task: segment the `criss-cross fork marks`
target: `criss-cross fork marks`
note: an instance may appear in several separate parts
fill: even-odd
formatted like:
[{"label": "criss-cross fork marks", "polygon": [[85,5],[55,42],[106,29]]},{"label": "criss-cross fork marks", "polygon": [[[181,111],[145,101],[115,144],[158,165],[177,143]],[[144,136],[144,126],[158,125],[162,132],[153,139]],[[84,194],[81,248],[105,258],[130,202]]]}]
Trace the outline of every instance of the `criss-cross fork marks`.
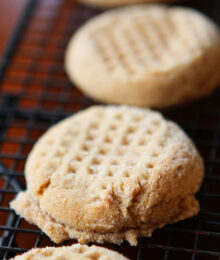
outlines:
[{"label": "criss-cross fork marks", "polygon": [[[71,137],[71,152],[68,159],[69,163],[67,170],[68,173],[77,174],[84,174],[86,169],[86,174],[93,175],[101,175],[104,177],[112,177],[115,175],[125,177],[130,177],[132,174],[132,167],[140,167],[144,162],[146,171],[153,168],[148,166],[152,160],[146,149],[151,140],[153,135],[160,129],[161,123],[157,116],[153,117],[150,114],[148,119],[144,117],[144,114],[135,114],[132,118],[124,113],[123,110],[118,112],[114,109],[109,109],[109,111],[101,113],[98,110],[97,113],[92,113],[85,127],[86,131],[80,130],[76,139],[76,135]],[[143,124],[149,120],[148,124]],[[145,156],[147,158],[143,160]]]},{"label": "criss-cross fork marks", "polygon": [[[184,56],[185,54],[193,59],[195,49],[201,50],[208,40],[207,32],[203,33],[201,30],[201,25],[198,19],[193,17],[191,13],[188,14],[184,13],[175,13],[175,9],[171,10],[164,9],[157,12],[148,9],[131,12],[127,15],[124,13],[118,14],[116,18],[112,15],[112,19],[109,19],[109,23],[102,26],[102,22],[90,35],[94,42],[97,48],[97,52],[106,68],[110,72],[120,70],[129,75],[148,69],[162,69],[168,66],[174,66],[181,61],[181,55]],[[114,19],[117,19],[116,23]]]},{"label": "criss-cross fork marks", "polygon": [[[35,165],[35,170],[46,172],[52,179],[54,175],[62,176],[62,180],[66,179],[83,178],[101,178],[129,178],[135,173],[135,169],[147,176],[151,172],[164,149],[166,145],[166,137],[161,134],[166,128],[166,124],[159,114],[125,107],[118,108],[111,107],[107,108],[95,108],[89,111],[89,116],[85,116],[85,120],[81,120],[80,123],[76,123],[74,117],[69,118],[65,129],[62,133],[62,137],[56,140],[51,140],[51,133],[47,133],[37,151],[40,156],[41,163],[44,159],[44,143],[49,151],[47,161],[39,166]],[[68,189],[71,185],[71,181],[64,184]],[[100,187],[104,190],[108,187]],[[58,131],[62,131],[60,127]]]}]

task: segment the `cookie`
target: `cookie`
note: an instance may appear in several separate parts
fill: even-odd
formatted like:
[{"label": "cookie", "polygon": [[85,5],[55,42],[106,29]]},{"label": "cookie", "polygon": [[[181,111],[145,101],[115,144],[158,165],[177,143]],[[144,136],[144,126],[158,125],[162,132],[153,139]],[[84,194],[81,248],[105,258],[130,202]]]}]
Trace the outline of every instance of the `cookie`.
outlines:
[{"label": "cookie", "polygon": [[108,249],[96,246],[93,246],[89,247],[85,245],[75,244],[71,246],[56,247],[36,248],[28,252],[18,256],[10,260],[38,260],[43,259],[50,260],[54,259],[71,260],[112,260],[129,260],[126,258],[118,253]]},{"label": "cookie", "polygon": [[163,5],[138,5],[113,10],[100,15],[90,20],[78,30],[70,41],[66,51],[65,62],[66,71],[70,79],[87,95],[102,102],[161,108],[184,103],[198,99],[211,93],[220,81],[220,34],[218,28],[204,15],[192,9],[177,7],[167,7]]},{"label": "cookie", "polygon": [[166,3],[170,2],[174,2],[174,0],[78,0],[78,1],[89,5],[93,5],[99,7],[106,8],[118,6],[125,5],[136,4],[141,3],[145,3],[162,2],[166,2]]},{"label": "cookie", "polygon": [[138,236],[151,236],[154,229],[162,227],[167,224],[191,217],[197,214],[199,210],[199,205],[193,194],[199,189],[203,176],[203,162],[192,142],[176,124],[165,120],[160,113],[144,109],[126,106],[95,106],[70,117],[48,130],[37,142],[30,154],[25,167],[27,190],[20,193],[10,205],[15,211],[29,222],[38,225],[53,241],[57,243],[70,238],[78,239],[80,243],[96,242],[100,243],[109,242],[119,244],[126,240],[132,245],[136,245]]}]

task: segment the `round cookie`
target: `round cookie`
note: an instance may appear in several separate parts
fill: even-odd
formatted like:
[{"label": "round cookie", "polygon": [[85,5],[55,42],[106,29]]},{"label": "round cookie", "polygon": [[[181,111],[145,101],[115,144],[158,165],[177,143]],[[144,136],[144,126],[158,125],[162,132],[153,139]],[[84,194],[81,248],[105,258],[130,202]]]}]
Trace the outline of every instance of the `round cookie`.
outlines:
[{"label": "round cookie", "polygon": [[220,81],[220,34],[218,29],[207,17],[192,9],[177,7],[167,7],[163,5],[138,5],[111,10],[90,20],[78,30],[70,41],[66,51],[65,60],[65,68],[70,79],[85,93],[92,98],[105,102],[111,103],[153,107],[166,107],[179,104],[200,98],[212,92]]},{"label": "round cookie", "polygon": [[42,260],[40,259],[47,260],[61,259],[64,260],[98,260],[129,260],[126,258],[118,253],[108,249],[96,246],[93,246],[89,247],[85,245],[75,244],[74,245],[66,247],[67,246],[59,247],[55,247],[37,248],[33,249],[28,252],[18,256],[10,260]]},{"label": "round cookie", "polygon": [[174,2],[176,0],[77,0],[80,2],[90,5],[92,5],[104,8],[115,7],[115,6],[128,5],[141,3],[145,3],[162,2],[166,2],[166,3],[170,2]]},{"label": "round cookie", "polygon": [[39,140],[34,147],[28,158],[25,169],[27,184],[27,192],[21,192],[11,204],[17,213],[25,217],[29,222],[37,224],[54,242],[58,243],[69,238],[77,238],[81,244],[93,241],[100,243],[109,242],[120,244],[126,239],[132,245],[137,245],[137,236],[150,236],[153,230],[174,222],[196,215],[199,210],[199,206],[193,194],[199,189],[203,176],[203,162],[192,142],[176,124],[165,120],[160,113],[144,109],[126,106],[95,106],[71,116],[48,130]]}]

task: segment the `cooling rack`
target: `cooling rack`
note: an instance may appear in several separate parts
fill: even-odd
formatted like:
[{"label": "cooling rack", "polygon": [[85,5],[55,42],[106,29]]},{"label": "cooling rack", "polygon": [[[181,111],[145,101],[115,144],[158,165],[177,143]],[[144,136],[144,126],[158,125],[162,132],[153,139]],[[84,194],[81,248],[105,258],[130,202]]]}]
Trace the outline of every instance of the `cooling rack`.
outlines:
[{"label": "cooling rack", "polygon": [[[63,118],[79,110],[94,104],[92,100],[82,95],[68,80],[63,67],[63,58],[66,45],[70,37],[78,27],[88,19],[101,11],[78,4],[72,0],[30,0],[6,51],[0,66],[0,259],[6,259],[35,247],[41,247],[55,245],[34,225],[28,224],[25,220],[16,215],[8,206],[9,201],[13,199],[19,191],[25,189],[24,172],[24,166],[27,156],[33,145],[39,137],[47,128]],[[206,176],[201,189],[197,196],[201,205],[201,211],[197,217],[177,223],[156,231],[151,238],[140,239],[138,247],[131,247],[126,243],[120,246],[104,245],[122,253],[132,259],[154,259],[175,260],[220,259],[220,91],[216,91],[212,96],[196,103],[183,107],[170,109],[161,112],[168,118],[176,121],[191,136],[205,160],[206,170]],[[219,0],[199,1],[186,1],[182,4],[195,7],[212,17],[216,22],[220,24],[220,4]],[[70,241],[64,244],[70,244],[77,241]]]}]

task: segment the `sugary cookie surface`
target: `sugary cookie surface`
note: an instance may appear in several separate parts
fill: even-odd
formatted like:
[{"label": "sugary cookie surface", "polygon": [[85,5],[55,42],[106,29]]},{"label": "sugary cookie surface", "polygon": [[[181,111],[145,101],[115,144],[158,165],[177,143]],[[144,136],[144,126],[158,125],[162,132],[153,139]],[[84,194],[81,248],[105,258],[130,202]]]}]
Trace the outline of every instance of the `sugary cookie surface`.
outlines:
[{"label": "sugary cookie surface", "polygon": [[220,80],[217,68],[220,68],[220,34],[218,28],[207,18],[193,9],[174,7],[170,8],[163,5],[138,5],[130,7],[126,7],[107,12],[90,20],[74,35],[67,48],[65,64],[67,73],[80,89],[90,96],[94,98],[105,102],[143,106],[162,107],[181,103],[206,95],[212,91]]},{"label": "sugary cookie surface", "polygon": [[28,159],[25,170],[27,182],[27,193],[21,193],[11,205],[19,213],[25,217],[31,222],[38,224],[54,241],[59,242],[69,237],[77,237],[81,242],[96,241],[108,241],[119,243],[125,239],[136,245],[136,238],[138,234],[150,235],[153,229],[178,220],[195,215],[198,211],[198,204],[193,195],[199,188],[203,175],[203,163],[196,149],[189,139],[177,125],[164,119],[158,112],[125,106],[96,106],[70,117],[48,130],[36,144]]},{"label": "sugary cookie surface", "polygon": [[36,249],[32,249],[32,250],[22,255],[12,258],[15,260],[41,260],[39,259],[48,260],[128,260],[128,259],[116,252],[103,248],[95,246],[87,247],[89,246],[84,246],[77,244],[75,244],[75,245],[67,247],[49,247],[41,249],[40,248]]}]

